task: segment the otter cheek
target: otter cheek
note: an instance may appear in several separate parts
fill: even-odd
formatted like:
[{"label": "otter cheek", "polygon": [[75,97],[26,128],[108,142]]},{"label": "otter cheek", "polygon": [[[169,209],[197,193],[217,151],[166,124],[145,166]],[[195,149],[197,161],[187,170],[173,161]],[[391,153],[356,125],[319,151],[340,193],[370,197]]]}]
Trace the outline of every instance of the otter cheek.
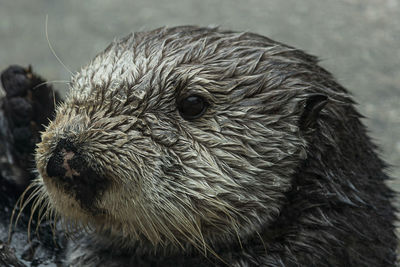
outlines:
[{"label": "otter cheek", "polygon": [[80,205],[82,209],[91,213],[98,213],[98,209],[96,207],[96,202],[100,196],[108,186],[108,180],[103,177],[90,168],[85,159],[68,140],[60,140],[56,148],[48,161],[46,168],[46,175],[52,184],[53,183],[65,193],[74,198]]}]

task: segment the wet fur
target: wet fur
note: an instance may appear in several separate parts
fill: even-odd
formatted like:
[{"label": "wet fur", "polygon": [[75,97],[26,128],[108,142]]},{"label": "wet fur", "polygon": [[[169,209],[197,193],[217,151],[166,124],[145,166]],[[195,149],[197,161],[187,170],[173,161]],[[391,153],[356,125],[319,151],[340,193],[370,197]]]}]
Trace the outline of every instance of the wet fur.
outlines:
[{"label": "wet fur", "polygon": [[[316,58],[296,49],[255,34],[223,31],[214,28],[176,27],[132,34],[112,44],[72,78],[71,89],[66,101],[57,108],[57,115],[44,132],[36,153],[37,168],[40,174],[36,182],[40,201],[35,206],[45,205],[45,214],[63,218],[65,224],[91,229],[95,232],[69,248],[69,261],[76,265],[99,264],[181,266],[217,265],[246,266],[388,266],[394,264],[397,239],[394,234],[393,192],[385,185],[384,163],[379,159],[348,93],[329,73],[317,65]],[[61,139],[71,140],[96,172],[111,184],[94,197],[93,210],[87,210],[72,196],[67,194],[46,175],[47,162]],[[179,116],[176,105],[178,100],[191,94],[199,94],[211,105],[202,117],[188,122]]]}]

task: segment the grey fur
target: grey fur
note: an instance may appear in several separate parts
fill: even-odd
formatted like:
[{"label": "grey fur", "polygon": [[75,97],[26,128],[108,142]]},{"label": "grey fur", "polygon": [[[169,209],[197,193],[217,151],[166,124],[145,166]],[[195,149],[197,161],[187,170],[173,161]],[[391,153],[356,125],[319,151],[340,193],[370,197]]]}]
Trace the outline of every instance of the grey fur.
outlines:
[{"label": "grey fur", "polygon": [[[377,155],[348,93],[329,73],[317,65],[316,58],[296,49],[255,34],[224,31],[218,29],[187,26],[136,33],[116,41],[73,77],[69,97],[57,110],[56,118],[47,128],[37,149],[36,160],[40,176],[36,182],[41,189],[40,197],[50,214],[63,217],[67,224],[95,229],[90,238],[83,236],[79,245],[71,243],[69,260],[72,265],[136,266],[194,266],[217,265],[244,266],[386,266],[394,265],[397,240],[394,234],[394,209],[391,203],[394,194],[385,184],[384,165]],[[46,174],[46,165],[60,140],[68,140],[74,144],[91,169],[111,184],[97,193],[92,206],[98,213],[85,210],[73,196],[62,191]],[[176,105],[178,99],[191,94],[202,95],[210,105],[203,117],[188,122],[180,117]]]}]

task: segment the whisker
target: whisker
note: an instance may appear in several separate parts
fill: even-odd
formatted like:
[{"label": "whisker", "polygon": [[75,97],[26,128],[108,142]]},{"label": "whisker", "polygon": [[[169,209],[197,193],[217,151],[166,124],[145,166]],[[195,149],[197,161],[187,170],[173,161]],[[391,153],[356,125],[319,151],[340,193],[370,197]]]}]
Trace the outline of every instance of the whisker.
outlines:
[{"label": "whisker", "polygon": [[23,203],[23,206],[21,201],[21,204],[20,209],[15,222],[15,226],[13,227],[16,227],[16,225],[22,213],[22,212],[30,202],[33,198],[34,198],[40,193],[40,189],[38,188],[36,188]]},{"label": "whisker", "polygon": [[31,89],[34,90],[35,90],[40,87],[44,85],[56,83],[65,84],[69,85],[68,84],[71,82],[67,80],[54,80],[52,81],[46,81],[38,84]]},{"label": "whisker", "polygon": [[[10,221],[8,235],[8,243],[12,242],[11,241],[12,235],[12,230],[16,228],[18,222],[23,210],[30,201],[32,199],[32,195],[36,195],[39,191],[40,189],[37,187],[30,193],[29,201],[24,201],[25,196],[30,190],[36,186],[38,186],[36,182],[33,182],[27,187],[18,199],[14,206],[11,216]],[[18,214],[16,214],[17,208],[19,208]],[[15,222],[14,219],[14,217],[15,218]]]},{"label": "whisker", "polygon": [[66,66],[57,55],[51,44],[49,40],[48,31],[48,14],[46,14],[45,26],[45,30],[46,38],[48,45],[52,53],[63,67],[73,76],[73,75],[72,71],[68,68]]},{"label": "whisker", "polygon": [[56,100],[55,90],[53,88],[52,92],[53,102],[53,107],[55,111],[57,107]]},{"label": "whisker", "polygon": [[[44,199],[39,196],[38,198],[37,196],[32,205],[31,212],[29,219],[28,226],[28,242],[30,242],[30,236],[31,226],[33,218],[34,215],[36,211],[41,204],[43,200]],[[39,194],[41,193],[39,190]],[[37,223],[39,223],[38,221]]]},{"label": "whisker", "polygon": [[38,234],[38,230],[41,223],[43,219],[46,215],[47,210],[48,206],[46,202],[46,198],[43,195],[43,191],[40,197],[39,195],[39,198],[41,198],[40,208],[38,212],[37,218],[38,218],[36,227],[35,232],[37,234]]}]

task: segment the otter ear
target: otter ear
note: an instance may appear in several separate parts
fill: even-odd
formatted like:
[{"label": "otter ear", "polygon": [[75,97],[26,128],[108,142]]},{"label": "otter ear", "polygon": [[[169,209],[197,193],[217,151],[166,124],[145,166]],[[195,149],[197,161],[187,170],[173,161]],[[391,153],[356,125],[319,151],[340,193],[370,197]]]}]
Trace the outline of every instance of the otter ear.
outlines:
[{"label": "otter ear", "polygon": [[303,131],[313,127],[318,118],[320,112],[323,108],[328,102],[328,98],[326,95],[320,94],[313,94],[307,98],[303,111],[303,112],[300,118],[300,129]]}]

